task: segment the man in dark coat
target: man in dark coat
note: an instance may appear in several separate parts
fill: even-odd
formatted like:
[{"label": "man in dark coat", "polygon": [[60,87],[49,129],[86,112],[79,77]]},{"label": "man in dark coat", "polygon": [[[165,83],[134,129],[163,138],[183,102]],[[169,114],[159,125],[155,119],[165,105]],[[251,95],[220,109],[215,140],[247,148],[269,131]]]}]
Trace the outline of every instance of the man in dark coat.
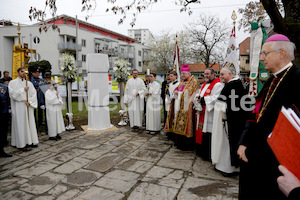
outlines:
[{"label": "man in dark coat", "polygon": [[299,91],[300,85],[300,71],[297,67],[293,65],[295,45],[284,35],[278,34],[268,38],[262,48],[260,60],[262,61],[266,69],[273,74],[268,80],[257,97],[253,114],[252,119],[247,121],[245,129],[239,142],[238,156],[242,159],[239,190],[239,200],[265,199],[280,200],[286,199],[285,195],[279,189],[276,180],[281,174],[278,168],[279,163],[271,149],[267,143],[267,137],[272,132],[282,106],[289,107],[294,103],[299,109],[300,105],[300,95]]},{"label": "man in dark coat", "polygon": [[[221,92],[217,102],[215,105],[214,118],[212,137],[212,161],[216,163],[215,168],[221,172],[225,176],[229,176],[234,175],[239,169],[239,159],[237,153],[238,146],[238,142],[245,127],[245,123],[247,118],[247,113],[251,110],[246,107],[243,101],[246,94],[244,87],[239,77],[234,75],[234,71],[228,67],[223,67],[220,73],[220,77],[223,83],[225,83],[224,87]],[[223,118],[222,114],[225,110],[226,117]],[[222,144],[220,149],[220,143]]]},{"label": "man in dark coat", "polygon": [[168,85],[170,82],[170,77],[169,79],[170,73],[169,71],[166,75],[166,80],[163,81],[162,84],[161,98],[163,103],[164,119],[164,124],[166,123],[167,115],[167,110],[165,104],[165,100],[167,94],[168,96],[168,91],[169,91],[168,89],[169,85]]},{"label": "man in dark coat", "polygon": [[[40,73],[38,68],[34,68],[36,69],[32,72],[33,77],[32,75],[30,82],[31,81],[35,88],[37,93],[38,105],[37,109],[38,111],[38,117],[36,115],[36,110],[35,112],[35,116],[36,120],[37,130],[40,130],[38,129],[43,123],[44,116],[45,104],[45,99],[43,91],[42,91],[40,86],[45,85],[45,81],[41,78],[40,77]],[[36,119],[38,118],[38,120]]]},{"label": "man in dark coat", "polygon": [[1,83],[0,84],[0,128],[0,157],[10,157],[12,156],[6,153],[5,153],[4,149],[5,145],[7,145],[8,142],[7,139],[8,126],[10,118],[9,109],[10,101],[8,87],[5,85]]}]

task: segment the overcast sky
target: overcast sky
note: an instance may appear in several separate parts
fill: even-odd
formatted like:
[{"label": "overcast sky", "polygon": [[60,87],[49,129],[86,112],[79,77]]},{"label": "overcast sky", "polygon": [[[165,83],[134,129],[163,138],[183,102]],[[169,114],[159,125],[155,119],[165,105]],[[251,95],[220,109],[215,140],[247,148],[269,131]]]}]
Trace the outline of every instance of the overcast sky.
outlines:
[{"label": "overcast sky", "polygon": [[[145,28],[150,30],[154,36],[161,35],[162,33],[167,31],[173,33],[184,29],[184,27],[190,23],[195,21],[200,14],[204,13],[208,15],[215,15],[219,16],[221,20],[226,20],[227,24],[232,24],[231,15],[234,9],[238,16],[238,20],[242,18],[238,13],[238,8],[244,8],[249,1],[250,0],[202,0],[200,4],[195,4],[191,5],[193,14],[189,16],[188,13],[179,11],[181,7],[174,4],[174,0],[158,0],[149,10],[139,14],[134,29]],[[77,15],[78,19],[84,20],[87,14],[91,15],[87,22],[103,27],[122,34],[127,35],[127,30],[131,28],[130,24],[132,15],[128,13],[127,18],[123,24],[118,25],[118,21],[121,17],[121,15],[115,15],[112,13],[105,13],[106,8],[111,7],[113,4],[106,4],[107,0],[96,0],[97,4],[96,10],[88,13],[84,12],[81,12],[81,0],[57,0],[57,15],[65,14],[74,17]],[[0,19],[10,20],[13,22],[18,22],[22,24],[32,24],[37,22],[35,21],[30,21],[28,17],[29,10],[31,6],[43,9],[44,7],[45,0],[0,0]],[[246,33],[242,31],[237,31],[237,45],[250,35]],[[127,0],[118,0],[117,2],[123,3]],[[47,19],[52,18],[48,11]]]}]

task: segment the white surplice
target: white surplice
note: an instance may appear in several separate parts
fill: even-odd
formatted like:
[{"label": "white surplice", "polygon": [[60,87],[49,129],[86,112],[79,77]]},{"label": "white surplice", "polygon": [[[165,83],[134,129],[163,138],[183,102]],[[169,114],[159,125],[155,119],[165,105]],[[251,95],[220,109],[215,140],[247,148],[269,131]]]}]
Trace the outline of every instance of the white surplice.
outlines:
[{"label": "white surplice", "polygon": [[221,101],[217,101],[215,104],[214,111],[214,118],[213,122],[211,148],[211,153],[212,163],[215,164],[216,169],[226,173],[232,173],[237,171],[240,169],[231,165],[231,161],[230,148],[228,136],[228,127],[226,119],[226,103]]},{"label": "white surplice", "polygon": [[149,93],[147,101],[146,110],[146,130],[151,131],[160,131],[161,127],[161,110],[160,99],[161,89],[160,84],[156,81],[151,82],[149,85],[148,93]]},{"label": "white surplice", "polygon": [[[130,127],[138,126],[138,127],[142,126],[143,113],[144,107],[144,96],[146,89],[145,85],[143,80],[139,78],[132,78],[127,81],[125,89],[124,99],[124,103],[129,105],[128,106],[128,110],[130,123]],[[138,96],[136,96],[136,93],[138,93]]]},{"label": "white surplice", "polygon": [[[28,92],[23,89],[26,87],[26,80],[19,77],[9,82],[9,93],[11,101],[12,120],[11,137],[11,145],[19,148],[23,148],[27,145],[35,145],[39,143],[37,133],[35,120],[34,115],[34,108],[37,108],[37,98],[36,91],[33,85],[30,81],[27,81],[27,85],[29,88]],[[25,103],[27,98],[26,93],[28,93],[28,100],[31,106],[27,107]]]},{"label": "white surplice", "polygon": [[[210,95],[204,97],[205,102],[206,106],[204,118],[203,130],[201,131],[206,132],[212,132],[212,128],[214,115],[214,107],[215,103],[221,92],[224,86],[221,82],[219,82],[215,84],[211,91]],[[206,84],[204,89],[201,91],[200,96],[203,97],[207,88],[208,88],[210,84]]]},{"label": "white surplice", "polygon": [[46,115],[47,119],[48,133],[49,137],[54,137],[58,134],[64,131],[65,131],[65,127],[63,117],[61,108],[63,104],[63,103],[62,99],[60,95],[56,95],[57,91],[54,89],[48,89],[45,94],[46,106]]},{"label": "white surplice", "polygon": [[166,95],[165,102],[165,107],[167,112],[169,112],[170,105],[171,101],[174,97],[174,93],[173,95],[175,89],[177,88],[180,83],[180,82],[176,80],[176,81],[169,83],[169,95]]}]

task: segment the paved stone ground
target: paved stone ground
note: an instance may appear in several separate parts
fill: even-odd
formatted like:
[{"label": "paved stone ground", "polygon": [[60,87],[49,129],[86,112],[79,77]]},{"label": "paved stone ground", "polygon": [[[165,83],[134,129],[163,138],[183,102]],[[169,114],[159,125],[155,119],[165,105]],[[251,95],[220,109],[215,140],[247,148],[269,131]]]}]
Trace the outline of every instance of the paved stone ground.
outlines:
[{"label": "paved stone ground", "polygon": [[87,133],[78,130],[63,132],[61,141],[49,141],[47,135],[43,134],[39,136],[40,143],[38,148],[34,148],[27,152],[20,152],[16,148],[6,147],[5,152],[13,154],[13,158],[0,158],[0,199],[19,199],[50,200],[54,199],[63,200],[69,199],[82,200],[116,200],[120,199],[137,200],[169,200],[173,199],[184,200],[204,199],[209,200],[233,200],[238,198],[238,177],[226,178],[214,171],[214,167],[210,162],[204,161],[193,152],[187,152],[179,150],[164,135],[160,134],[154,136],[146,134],[143,129],[138,133],[130,131],[127,126],[116,131],[97,133]]}]

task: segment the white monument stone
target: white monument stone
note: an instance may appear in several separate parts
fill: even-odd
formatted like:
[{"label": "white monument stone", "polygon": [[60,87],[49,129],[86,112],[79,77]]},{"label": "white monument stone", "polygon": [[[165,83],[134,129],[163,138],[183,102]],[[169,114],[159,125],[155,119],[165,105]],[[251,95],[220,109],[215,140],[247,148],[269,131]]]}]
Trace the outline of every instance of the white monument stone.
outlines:
[{"label": "white monument stone", "polygon": [[108,54],[98,54],[88,54],[87,57],[88,82],[88,130],[102,130],[107,129],[112,127],[110,122],[109,103],[109,80],[108,73],[109,67]]}]

